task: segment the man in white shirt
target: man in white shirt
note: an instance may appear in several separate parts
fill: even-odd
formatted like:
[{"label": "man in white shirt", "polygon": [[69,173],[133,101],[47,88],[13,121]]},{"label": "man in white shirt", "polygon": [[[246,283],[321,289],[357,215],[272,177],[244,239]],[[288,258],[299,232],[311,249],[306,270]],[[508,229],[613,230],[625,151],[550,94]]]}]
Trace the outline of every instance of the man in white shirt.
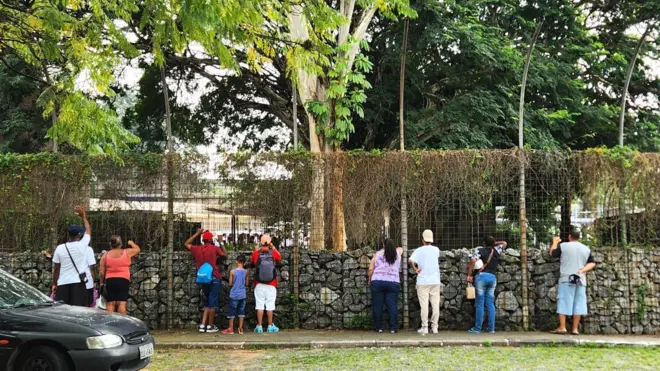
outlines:
[{"label": "man in white shirt", "polygon": [[94,252],[91,246],[87,246],[86,257],[87,263],[86,261],[87,268],[86,272],[87,280],[86,286],[88,299],[88,306],[93,307],[95,303],[94,298],[95,273],[95,266],[96,264]]},{"label": "man in white shirt", "polygon": [[439,251],[438,247],[432,245],[433,241],[433,234],[431,230],[425,230],[422,235],[422,240],[423,246],[415,249],[408,262],[415,268],[417,275],[416,287],[420,305],[421,317],[421,328],[417,331],[421,334],[428,334],[428,312],[429,300],[432,308],[431,327],[432,334],[438,333],[438,328],[440,300],[440,291],[441,285],[439,263]]},{"label": "man in white shirt", "polygon": [[56,300],[64,302],[66,304],[78,306],[88,306],[87,289],[87,270],[89,269],[87,249],[91,240],[91,227],[86,217],[85,210],[80,206],[76,206],[75,209],[76,214],[82,217],[85,228],[75,225],[69,226],[67,230],[68,242],[57,247],[52,259],[54,264],[52,289],[55,293]]}]

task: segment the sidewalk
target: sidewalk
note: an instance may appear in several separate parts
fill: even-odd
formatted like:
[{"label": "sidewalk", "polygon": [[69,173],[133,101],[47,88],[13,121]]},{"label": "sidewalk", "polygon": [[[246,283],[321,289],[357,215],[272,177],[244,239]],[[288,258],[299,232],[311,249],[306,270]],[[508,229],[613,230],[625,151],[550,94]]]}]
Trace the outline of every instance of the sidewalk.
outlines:
[{"label": "sidewalk", "polygon": [[420,335],[413,331],[403,331],[395,334],[360,331],[329,331],[289,330],[274,334],[262,334],[248,333],[241,335],[204,334],[191,330],[180,330],[176,331],[153,331],[156,341],[156,347],[160,349],[257,349],[280,348],[348,348],[371,347],[438,347],[461,346],[519,346],[550,345],[590,345],[629,346],[647,346],[660,347],[660,336],[609,335],[559,335],[537,332],[507,332],[475,335],[464,332],[442,332],[438,334]]}]

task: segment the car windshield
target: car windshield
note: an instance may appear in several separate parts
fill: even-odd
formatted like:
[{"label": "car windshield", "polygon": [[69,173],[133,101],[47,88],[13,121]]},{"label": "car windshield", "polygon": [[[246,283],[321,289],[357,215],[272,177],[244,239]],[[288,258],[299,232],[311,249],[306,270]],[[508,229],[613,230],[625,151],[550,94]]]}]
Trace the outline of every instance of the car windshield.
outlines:
[{"label": "car windshield", "polygon": [[50,298],[31,286],[0,269],[0,309],[31,306],[46,305],[50,305],[54,302]]}]

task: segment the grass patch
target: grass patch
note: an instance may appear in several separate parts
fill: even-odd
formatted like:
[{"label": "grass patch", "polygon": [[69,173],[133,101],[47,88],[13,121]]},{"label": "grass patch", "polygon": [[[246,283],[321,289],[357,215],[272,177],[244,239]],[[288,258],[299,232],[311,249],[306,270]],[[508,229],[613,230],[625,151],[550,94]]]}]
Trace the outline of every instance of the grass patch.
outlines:
[{"label": "grass patch", "polygon": [[157,351],[149,370],[255,370],[259,369],[278,370],[378,370],[382,369],[459,370],[474,368],[485,370],[610,370],[614,371],[627,370],[649,371],[658,369],[660,362],[660,350],[654,347],[644,348],[618,347],[598,348],[577,346],[573,347],[467,347],[421,348],[319,349],[310,350],[248,351],[184,350]]}]

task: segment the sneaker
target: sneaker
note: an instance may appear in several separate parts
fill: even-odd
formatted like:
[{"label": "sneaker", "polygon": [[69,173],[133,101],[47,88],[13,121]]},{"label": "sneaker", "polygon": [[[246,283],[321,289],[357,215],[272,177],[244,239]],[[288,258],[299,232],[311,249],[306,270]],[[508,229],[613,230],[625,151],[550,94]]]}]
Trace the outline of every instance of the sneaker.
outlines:
[{"label": "sneaker", "polygon": [[476,334],[480,334],[481,332],[482,331],[475,329],[477,328],[472,328],[468,330],[469,333]]},{"label": "sneaker", "polygon": [[280,331],[280,329],[276,326],[273,324],[269,326],[267,330],[268,333],[276,333]]},{"label": "sneaker", "polygon": [[398,332],[395,330],[391,330],[390,332],[391,334],[395,334]]},{"label": "sneaker", "polygon": [[495,330],[487,329],[486,332],[490,334],[494,334],[495,332]]},{"label": "sneaker", "polygon": [[199,325],[199,332],[202,333],[206,332],[206,326],[204,325]]},{"label": "sneaker", "polygon": [[377,333],[383,333],[383,330],[381,329],[376,330]]},{"label": "sneaker", "polygon": [[259,325],[255,327],[254,332],[259,334],[263,333],[263,329],[262,326]]},{"label": "sneaker", "polygon": [[422,335],[428,334],[428,328],[424,327],[420,328],[417,332],[420,334],[424,334]]},{"label": "sneaker", "polygon": [[207,326],[206,331],[208,333],[214,333],[219,331],[219,329],[216,325],[210,326],[211,325]]},{"label": "sneaker", "polygon": [[243,328],[238,328],[238,333],[242,335],[244,332]]},{"label": "sneaker", "polygon": [[233,335],[234,333],[233,329],[229,328],[226,329],[221,332],[221,334],[226,335]]},{"label": "sneaker", "polygon": [[436,327],[432,327],[432,331],[431,329],[432,334],[438,334],[438,328]]}]

